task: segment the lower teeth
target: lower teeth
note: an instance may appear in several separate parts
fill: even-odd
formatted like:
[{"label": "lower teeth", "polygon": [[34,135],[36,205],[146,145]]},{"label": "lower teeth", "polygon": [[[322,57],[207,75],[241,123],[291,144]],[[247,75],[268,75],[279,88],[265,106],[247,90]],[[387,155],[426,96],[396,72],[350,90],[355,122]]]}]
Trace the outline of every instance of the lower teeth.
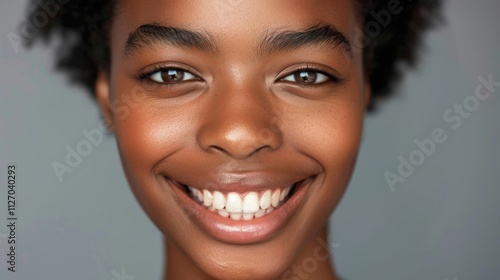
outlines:
[{"label": "lower teeth", "polygon": [[228,218],[235,220],[251,220],[255,218],[259,218],[268,214],[275,210],[275,209],[279,207],[272,207],[272,206],[266,209],[261,209],[258,211],[254,213],[244,213],[240,212],[236,213],[231,213],[223,209],[221,210],[217,210],[211,206],[207,208],[207,209],[220,215],[221,217]]}]

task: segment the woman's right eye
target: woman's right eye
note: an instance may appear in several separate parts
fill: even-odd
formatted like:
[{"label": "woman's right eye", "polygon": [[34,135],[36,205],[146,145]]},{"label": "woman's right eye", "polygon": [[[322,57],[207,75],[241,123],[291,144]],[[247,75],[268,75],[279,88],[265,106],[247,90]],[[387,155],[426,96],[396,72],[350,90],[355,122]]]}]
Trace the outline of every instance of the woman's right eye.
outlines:
[{"label": "woman's right eye", "polygon": [[173,68],[167,68],[163,69],[160,69],[150,74],[147,74],[146,77],[155,82],[162,84],[173,84],[180,83],[192,80],[200,80],[200,78],[193,74],[187,71],[181,69]]}]

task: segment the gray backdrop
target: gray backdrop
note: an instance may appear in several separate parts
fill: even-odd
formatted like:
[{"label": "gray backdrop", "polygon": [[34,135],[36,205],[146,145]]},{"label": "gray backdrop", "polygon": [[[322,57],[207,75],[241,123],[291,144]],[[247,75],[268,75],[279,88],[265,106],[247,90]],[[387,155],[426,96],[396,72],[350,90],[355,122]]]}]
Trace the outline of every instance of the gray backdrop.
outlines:
[{"label": "gray backdrop", "polygon": [[[445,3],[446,25],[430,33],[426,38],[427,47],[419,68],[409,74],[400,88],[398,95],[382,105],[380,113],[368,116],[357,168],[345,197],[331,219],[331,244],[338,272],[347,279],[463,280],[470,279],[500,279],[500,134],[498,114],[500,87],[496,87],[489,98],[475,102],[474,93],[482,78],[500,81],[499,22],[500,3],[495,0],[453,0]],[[54,161],[64,162],[68,146],[75,148],[85,137],[81,131],[99,128],[99,114],[96,106],[83,91],[68,84],[64,76],[52,72],[52,50],[41,46],[29,52],[23,49],[16,52],[9,42],[8,33],[17,31],[16,24],[24,18],[26,1],[2,1],[0,5],[0,227],[0,279],[95,279],[112,280],[133,279],[140,280],[159,279],[163,269],[162,237],[137,204],[128,187],[121,169],[114,139],[110,136],[92,150],[72,172],[59,181],[51,166]],[[17,273],[7,272],[7,165],[12,162],[17,163]],[[447,139],[422,158],[415,141],[430,138],[434,129],[443,129]],[[391,189],[384,175],[389,172],[399,175],[400,156],[419,165]],[[455,104],[464,104],[470,109],[468,117],[460,117],[462,122],[458,128],[455,112],[453,123],[442,117]]]}]

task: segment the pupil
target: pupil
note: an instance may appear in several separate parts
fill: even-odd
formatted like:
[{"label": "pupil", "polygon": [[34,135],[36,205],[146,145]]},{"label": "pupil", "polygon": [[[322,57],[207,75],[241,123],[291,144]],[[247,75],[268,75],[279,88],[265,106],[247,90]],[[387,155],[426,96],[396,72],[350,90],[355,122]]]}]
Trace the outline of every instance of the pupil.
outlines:
[{"label": "pupil", "polygon": [[169,70],[165,73],[166,72],[163,72],[162,77],[163,80],[168,82],[177,81],[182,81],[184,76],[184,72],[183,71],[175,70],[171,69],[173,70]]},{"label": "pupil", "polygon": [[296,80],[300,81],[298,82],[309,83],[313,83],[315,82],[317,78],[317,74],[314,72],[303,71],[296,74]]}]

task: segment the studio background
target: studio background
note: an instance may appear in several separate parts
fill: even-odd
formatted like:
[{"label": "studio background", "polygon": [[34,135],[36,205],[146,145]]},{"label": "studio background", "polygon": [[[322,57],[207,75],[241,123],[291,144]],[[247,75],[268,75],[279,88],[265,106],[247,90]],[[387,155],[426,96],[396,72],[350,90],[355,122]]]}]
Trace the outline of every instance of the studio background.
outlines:
[{"label": "studio background", "polygon": [[[442,117],[446,111],[471,99],[481,78],[500,81],[500,34],[498,30],[500,3],[495,0],[450,0],[443,4],[445,23],[425,36],[425,48],[418,68],[408,73],[395,96],[380,105],[379,112],[367,115],[362,145],[355,172],[343,200],[331,218],[330,243],[336,267],[342,277],[352,280],[374,279],[387,280],[463,280],[500,279],[500,164],[499,85],[488,99],[479,101],[477,108],[455,129]],[[97,106],[85,91],[68,83],[65,76],[52,70],[54,49],[40,45],[31,50],[13,48],[8,37],[9,32],[19,32],[16,26],[25,19],[27,1],[2,1],[0,8],[0,279],[69,279],[138,280],[159,279],[163,271],[162,236],[139,207],[131,193],[123,174],[114,138],[108,135],[60,182],[51,165],[56,161],[64,164],[68,146],[75,149],[80,141],[88,139],[81,131],[98,129],[101,121]],[[17,273],[7,271],[7,166],[10,162],[17,164]],[[408,160],[412,152],[419,149],[414,141],[432,137],[432,130],[443,129],[447,137],[413,172],[391,188],[384,175],[388,172],[398,175],[399,156]]]}]

